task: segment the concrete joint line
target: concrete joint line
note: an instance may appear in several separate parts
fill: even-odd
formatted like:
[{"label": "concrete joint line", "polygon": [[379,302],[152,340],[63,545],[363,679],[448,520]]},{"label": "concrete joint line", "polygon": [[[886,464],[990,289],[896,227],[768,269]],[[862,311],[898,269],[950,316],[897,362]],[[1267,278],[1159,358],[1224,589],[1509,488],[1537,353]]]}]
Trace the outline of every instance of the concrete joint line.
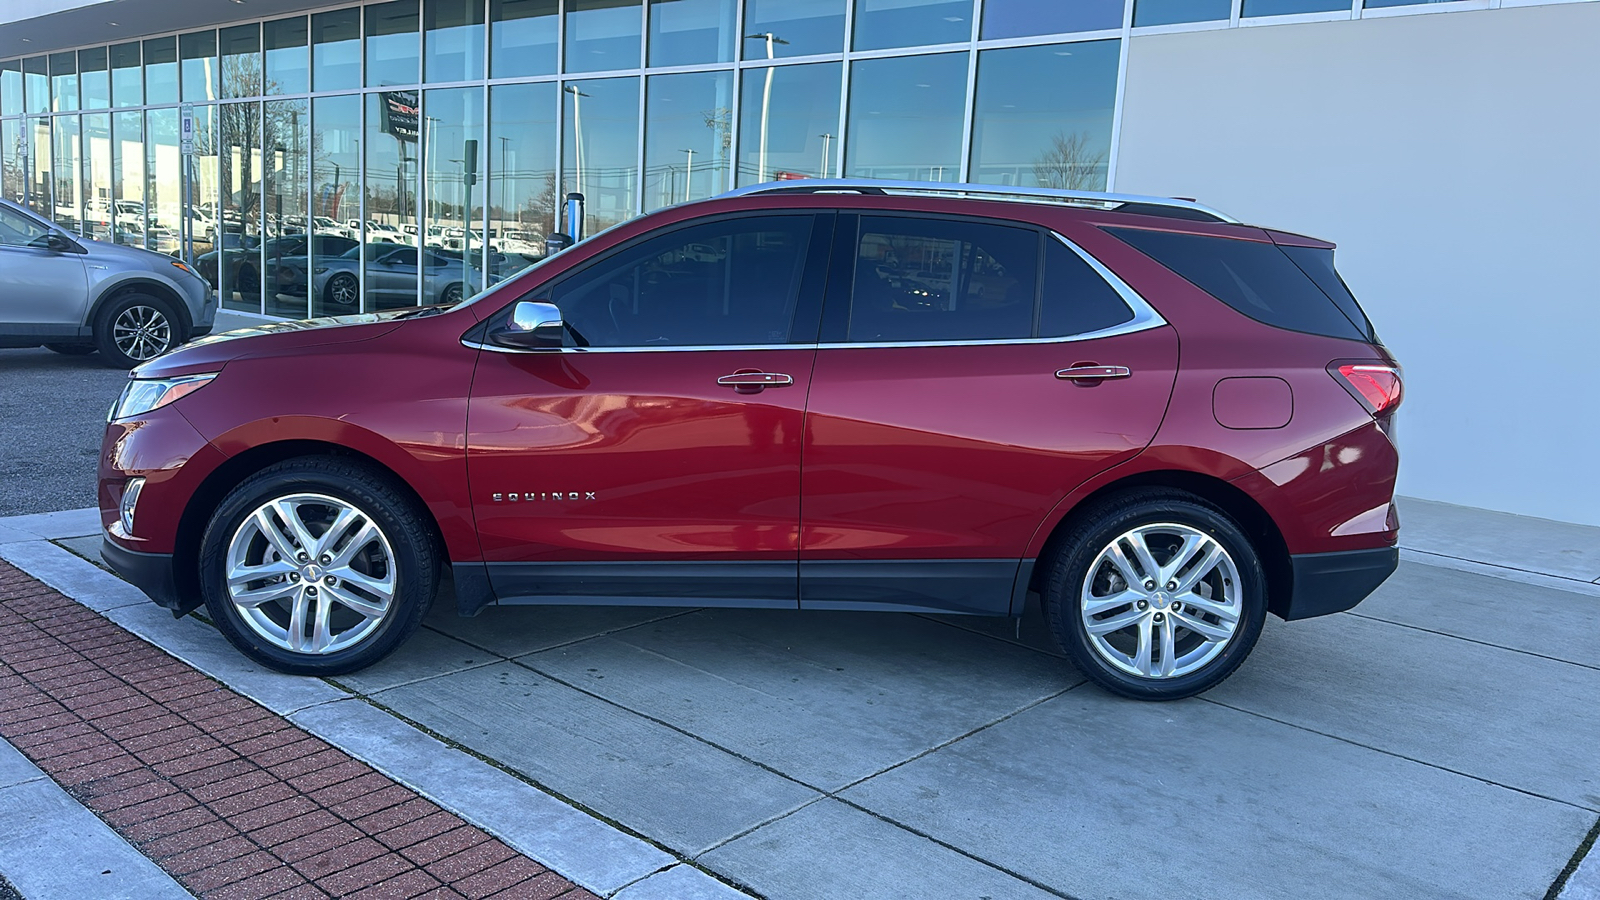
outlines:
[{"label": "concrete joint line", "polygon": [[1453,570],[1600,598],[1600,579],[1592,582],[1500,565],[1485,563],[1422,550],[1401,547],[1400,556],[1403,561]]}]

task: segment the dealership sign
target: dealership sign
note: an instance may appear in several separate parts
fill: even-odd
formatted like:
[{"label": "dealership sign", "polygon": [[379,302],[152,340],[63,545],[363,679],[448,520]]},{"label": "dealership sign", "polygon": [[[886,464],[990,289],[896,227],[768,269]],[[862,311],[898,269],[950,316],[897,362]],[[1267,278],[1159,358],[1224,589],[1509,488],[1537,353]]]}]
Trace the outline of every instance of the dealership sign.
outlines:
[{"label": "dealership sign", "polygon": [[400,141],[417,142],[419,118],[418,92],[415,90],[381,92],[381,131],[393,135]]}]

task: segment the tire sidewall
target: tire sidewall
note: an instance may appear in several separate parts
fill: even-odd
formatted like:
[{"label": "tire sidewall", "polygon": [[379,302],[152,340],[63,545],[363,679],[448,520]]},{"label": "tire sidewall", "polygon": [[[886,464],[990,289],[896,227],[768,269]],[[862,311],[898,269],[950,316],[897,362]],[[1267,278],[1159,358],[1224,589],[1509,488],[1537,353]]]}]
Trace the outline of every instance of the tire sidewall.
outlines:
[{"label": "tire sidewall", "polygon": [[105,363],[121,368],[131,368],[150,360],[134,360],[116,346],[113,330],[115,321],[124,311],[136,306],[146,306],[154,309],[166,318],[169,330],[168,346],[151,359],[172,351],[184,341],[180,321],[170,303],[160,298],[148,294],[135,292],[125,294],[105,304],[96,316],[93,331],[95,345]]},{"label": "tire sidewall", "polygon": [[[234,645],[252,659],[275,670],[291,674],[327,676],[364,669],[388,655],[415,630],[427,608],[437,581],[436,560],[431,548],[416,539],[420,529],[405,520],[414,514],[390,492],[370,482],[371,476],[346,479],[287,463],[264,470],[235,488],[215,510],[202,538],[200,558],[200,590],[212,619]],[[396,592],[390,611],[376,631],[357,645],[330,655],[297,654],[276,646],[257,634],[245,621],[226,593],[225,578],[229,545],[248,515],[269,499],[300,493],[319,493],[345,501],[371,517],[388,540],[396,569]]]},{"label": "tire sidewall", "polygon": [[[348,273],[340,273],[333,276],[326,284],[324,290],[324,301],[326,305],[344,309],[356,309],[360,308],[359,289],[359,281],[355,276]],[[340,284],[355,282],[356,302],[347,304],[335,299],[335,286]]]},{"label": "tire sidewall", "polygon": [[[1091,517],[1058,559],[1044,597],[1047,617],[1059,645],[1086,676],[1111,692],[1139,699],[1166,700],[1192,696],[1210,689],[1231,675],[1251,652],[1263,627],[1267,610],[1267,580],[1256,547],[1229,516],[1201,501],[1173,497],[1112,506]],[[1232,641],[1218,656],[1194,673],[1170,679],[1146,679],[1124,673],[1102,658],[1092,644],[1081,615],[1080,592],[1093,560],[1118,536],[1137,527],[1162,523],[1181,524],[1199,529],[1219,542],[1233,559],[1241,582],[1241,617]]]}]

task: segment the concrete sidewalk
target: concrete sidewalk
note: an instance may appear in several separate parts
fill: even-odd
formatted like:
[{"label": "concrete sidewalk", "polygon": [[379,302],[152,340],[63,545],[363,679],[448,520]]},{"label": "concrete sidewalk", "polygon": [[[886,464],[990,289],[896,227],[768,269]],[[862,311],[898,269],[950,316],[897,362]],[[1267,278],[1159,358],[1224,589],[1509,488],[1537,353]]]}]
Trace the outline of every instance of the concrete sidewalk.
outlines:
[{"label": "concrete sidewalk", "polygon": [[[1585,713],[1600,685],[1600,530],[1411,500],[1403,504],[1403,568],[1354,613],[1297,623],[1270,622],[1256,653],[1234,678],[1202,698],[1165,705],[1127,703],[1094,690],[1050,651],[1037,618],[1025,619],[1020,641],[1006,622],[927,616],[617,609],[493,609],[469,621],[435,612],[424,631],[391,659],[336,686],[253,671],[206,624],[174,620],[101,572],[92,579],[50,539],[90,553],[96,521],[80,512],[0,521],[0,554],[52,582],[74,579],[83,599],[330,742],[490,830],[550,813],[531,800],[473,809],[471,765],[477,764],[672,863],[641,896],[696,897],[664,880],[666,871],[711,890],[732,891],[684,862],[770,898],[859,897],[1156,897],[1175,896],[1520,897],[1600,898],[1600,867],[1593,858],[1566,875],[1593,836],[1600,807],[1600,722]],[[474,754],[429,758],[441,740]]]}]

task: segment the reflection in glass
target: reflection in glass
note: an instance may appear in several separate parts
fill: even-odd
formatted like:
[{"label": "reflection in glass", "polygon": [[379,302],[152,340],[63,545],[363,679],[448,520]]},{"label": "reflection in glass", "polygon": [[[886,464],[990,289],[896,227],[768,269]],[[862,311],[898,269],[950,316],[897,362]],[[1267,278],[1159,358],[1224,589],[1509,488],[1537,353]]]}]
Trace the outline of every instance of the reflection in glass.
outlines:
[{"label": "reflection in glass", "polygon": [[319,91],[340,90],[359,87],[361,79],[360,22],[360,8],[349,8],[312,15],[311,20],[312,52],[312,74],[314,89]]},{"label": "reflection in glass", "polygon": [[484,96],[482,87],[431,90],[425,94],[424,203],[429,248],[444,259],[455,260],[442,272],[423,267],[423,304],[451,303],[476,293],[483,285],[482,271],[486,244],[482,226],[484,187],[481,175],[486,171],[483,113]]},{"label": "reflection in glass", "polygon": [[[1045,34],[1078,32],[1122,28],[1124,14],[1124,0],[1073,0],[1067,3],[1056,0],[984,0],[981,36],[985,39],[1003,38]],[[1174,0],[1186,6],[1201,6],[1208,0]]]},{"label": "reflection in glass", "polygon": [[847,176],[924,181],[959,181],[965,87],[968,59],[965,52],[908,57],[863,60],[853,63],[849,109],[849,145],[846,149],[846,172]]},{"label": "reflection in glass", "polygon": [[219,91],[219,78],[217,68],[217,39],[215,31],[204,31],[179,36],[178,40],[181,72],[182,99],[187,102],[197,102],[217,99]]},{"label": "reflection in glass", "polygon": [[729,154],[731,147],[732,73],[726,71],[658,75],[649,77],[647,88],[643,198],[645,211],[717,194],[727,189]]},{"label": "reflection in glass", "polygon": [[366,85],[373,86],[408,84],[419,81],[418,0],[395,0],[365,7]]},{"label": "reflection in glass", "polygon": [[143,114],[136,111],[117,113],[112,116],[112,235],[115,242],[172,254],[177,248],[176,239],[156,240],[145,222],[145,194],[146,186],[143,132]]},{"label": "reflection in glass", "polygon": [[[970,41],[973,0],[857,0],[855,28],[853,42],[855,51]],[[1074,5],[1084,0],[1071,0]]]},{"label": "reflection in glass", "polygon": [[590,235],[634,216],[637,167],[639,84],[637,77],[566,82],[563,86],[564,145],[563,150],[563,193],[577,191],[586,196],[585,235]]},{"label": "reflection in glass", "polygon": [[1135,0],[1133,23],[1135,27],[1221,20],[1226,20],[1230,18],[1232,0]]},{"label": "reflection in glass", "polygon": [[48,218],[54,217],[51,137],[50,120],[46,118],[27,119],[25,139],[28,146],[28,158],[31,162],[28,190],[28,207],[38,215]]},{"label": "reflection in glass", "polygon": [[70,51],[61,53],[57,53],[49,55],[49,66],[52,102],[52,109],[57,112],[78,110],[79,106],[76,53]]},{"label": "reflection in glass", "polygon": [[491,77],[498,78],[552,74],[556,72],[558,36],[558,0],[491,0]]},{"label": "reflection in glass", "polygon": [[179,86],[176,38],[168,37],[143,41],[144,74],[146,102],[152,105],[172,104],[179,101]]},{"label": "reflection in glass", "polygon": [[142,106],[144,101],[141,66],[140,45],[137,41],[111,46],[109,52],[111,71],[111,86],[112,102],[114,106],[120,108]]},{"label": "reflection in glass", "polygon": [[842,67],[839,62],[746,69],[742,74],[738,186],[797,177],[837,177],[840,125],[840,96]]},{"label": "reflection in glass", "polygon": [[20,204],[24,203],[27,180],[26,154],[27,146],[24,136],[23,122],[18,119],[0,120],[0,197]]},{"label": "reflection in glass", "polygon": [[[408,234],[406,226],[418,227],[415,213],[418,195],[418,146],[417,95],[415,90],[367,94],[365,207],[367,220],[381,226],[350,230],[345,233],[357,241],[366,240],[369,249],[366,270],[361,283],[367,300],[363,312],[417,304],[417,285],[415,264],[407,271],[385,267],[372,251],[381,232],[385,234]],[[335,303],[341,303],[354,279],[355,266],[329,259],[318,266],[329,269],[318,278],[322,289]],[[357,208],[346,210],[345,220],[361,225]]]},{"label": "reflection in glass", "polygon": [[1247,17],[1322,12],[1350,12],[1351,4],[1346,0],[1243,0],[1242,16]]},{"label": "reflection in glass", "polygon": [[[264,171],[261,149],[261,104],[257,102],[222,104],[216,108],[220,143],[221,205],[220,226],[215,231],[209,267],[204,266],[205,256],[200,259],[202,274],[213,278],[213,284],[220,287],[223,307],[259,312],[261,304],[261,273],[259,258],[262,178]],[[235,270],[226,263],[241,256],[247,257]]]},{"label": "reflection in glass", "polygon": [[732,61],[733,57],[736,0],[650,0],[649,66],[685,65]]},{"label": "reflection in glass", "polygon": [[57,116],[52,121],[53,138],[52,193],[53,205],[48,215],[62,229],[74,232],[80,230],[81,210],[79,179],[82,159],[78,116]]},{"label": "reflection in glass", "polygon": [[13,116],[23,114],[22,64],[20,60],[7,60],[0,63],[0,116]]},{"label": "reflection in glass", "polygon": [[[307,226],[314,239],[304,262],[292,271],[287,260],[278,271],[279,284],[284,293],[309,293],[313,317],[348,314],[359,311],[360,300],[359,265],[343,264],[339,272],[332,271],[325,258],[337,257],[358,245],[359,233],[352,235],[344,222],[359,215],[359,183],[362,98],[353,95],[316,98],[313,102],[314,127],[311,142],[312,164],[312,207]],[[379,142],[392,142],[394,138],[382,134]]]},{"label": "reflection in glass", "polygon": [[265,61],[264,93],[271,95],[303,93],[310,89],[310,77],[308,65],[308,21],[306,16],[266,22],[263,27],[263,42]]},{"label": "reflection in glass", "polygon": [[113,176],[111,119],[108,113],[85,114],[82,118],[82,136],[84,155],[83,188],[84,213],[82,232],[86,237],[103,241],[113,241]]},{"label": "reflection in glass", "polygon": [[26,114],[45,113],[50,111],[50,82],[48,72],[48,61],[46,57],[40,56],[23,59],[25,108]]},{"label": "reflection in glass", "polygon": [[557,84],[551,83],[497,85],[490,88],[489,202],[491,230],[498,232],[497,250],[508,258],[499,268],[491,258],[491,273],[503,277],[543,255],[543,239],[551,231],[557,216],[556,140]]},{"label": "reflection in glass", "polygon": [[107,50],[104,46],[78,51],[79,88],[81,95],[82,106],[85,110],[109,108],[110,104],[110,87]]},{"label": "reflection in glass", "polygon": [[449,82],[484,78],[484,5],[482,0],[427,0],[425,7],[425,80],[432,82]]},{"label": "reflection in glass", "polygon": [[262,59],[260,51],[260,27],[254,24],[220,29],[219,41],[221,53],[222,85],[222,95],[226,98],[234,98],[258,96],[262,90]]},{"label": "reflection in glass", "polygon": [[182,168],[179,137],[179,111],[174,108],[148,110],[146,114],[144,143],[146,184],[144,195],[146,220],[145,241],[160,245],[148,248],[169,252],[180,251],[183,200],[181,188]]},{"label": "reflection in glass", "polygon": [[[307,204],[309,128],[308,100],[286,100],[265,103],[263,123],[264,173],[262,195],[265,201],[266,239],[262,246],[262,289],[265,314],[302,318],[308,315],[308,303],[303,280]],[[302,272],[300,277],[284,278],[287,271]]]},{"label": "reflection in glass", "polygon": [[635,68],[640,65],[641,19],[641,0],[566,0],[566,43],[565,70],[570,73]]},{"label": "reflection in glass", "polygon": [[778,58],[842,52],[844,44],[846,0],[746,0],[742,56],[746,59],[769,59],[765,40],[751,40],[747,36],[772,34],[784,42],[773,47],[771,57]]},{"label": "reflection in glass", "polygon": [[[1108,40],[980,51],[979,57],[969,178],[970,182],[1098,191],[1106,187],[1116,89],[1120,41]],[[1039,90],[1041,84],[1051,85],[1050,91]]]}]

